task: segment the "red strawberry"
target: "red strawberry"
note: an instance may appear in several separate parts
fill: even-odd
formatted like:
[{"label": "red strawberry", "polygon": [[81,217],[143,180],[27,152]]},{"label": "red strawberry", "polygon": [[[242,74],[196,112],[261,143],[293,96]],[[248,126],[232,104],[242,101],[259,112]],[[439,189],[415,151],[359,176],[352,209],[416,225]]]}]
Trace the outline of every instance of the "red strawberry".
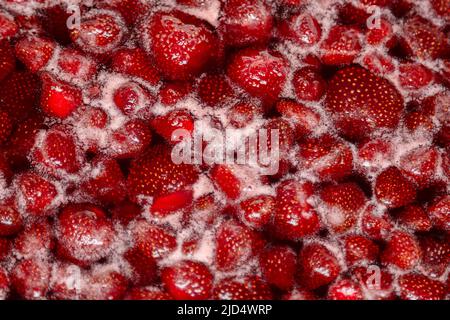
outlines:
[{"label": "red strawberry", "polygon": [[0,269],[0,300],[5,300],[7,297],[9,293],[10,282],[9,279],[7,272],[1,266]]},{"label": "red strawberry", "polygon": [[2,237],[14,235],[18,233],[22,228],[23,224],[23,220],[20,214],[15,207],[15,204],[10,201],[6,201],[0,205],[0,236]]},{"label": "red strawberry", "polygon": [[407,20],[403,25],[403,46],[406,50],[406,51],[412,55],[422,59],[435,59],[441,57],[445,52],[448,46],[445,34],[436,26],[429,21],[419,16],[413,16]]},{"label": "red strawberry", "polygon": [[185,132],[192,134],[194,130],[194,120],[191,115],[187,110],[174,110],[163,116],[159,116],[154,118],[151,122],[152,128],[168,142],[170,143],[179,141],[179,137],[176,135],[172,136],[176,130],[185,130]]},{"label": "red strawberry", "polygon": [[399,66],[399,73],[400,71],[399,78],[400,84],[404,89],[411,90],[416,90],[427,86],[432,82],[434,77],[432,71],[420,64],[408,63],[404,63]]},{"label": "red strawberry", "polygon": [[15,46],[16,57],[33,73],[40,71],[47,65],[49,61],[52,57],[56,48],[56,44],[51,40],[46,38],[38,37],[25,37],[18,41]]},{"label": "red strawberry", "polygon": [[389,167],[379,174],[375,182],[374,191],[378,201],[390,208],[397,208],[411,203],[416,198],[416,189],[402,174],[400,170],[395,167]]},{"label": "red strawberry", "polygon": [[167,292],[159,288],[155,287],[151,287],[147,286],[148,287],[135,287],[130,289],[126,295],[124,299],[127,300],[171,300],[172,298]]},{"label": "red strawberry", "polygon": [[160,81],[160,77],[156,68],[147,56],[143,49],[137,48],[121,48],[113,53],[111,64],[114,71],[126,74],[132,76],[137,77],[146,81],[152,85],[156,85]]},{"label": "red strawberry", "polygon": [[154,281],[156,277],[157,269],[156,264],[153,258],[140,250],[138,249],[132,248],[124,253],[124,257],[127,261],[132,273],[132,280],[133,284],[138,285],[147,285]]},{"label": "red strawberry", "polygon": [[393,227],[393,223],[389,215],[384,212],[381,214],[376,214],[374,206],[368,206],[362,214],[361,222],[361,226],[362,232],[370,238],[377,240],[381,240],[386,238],[390,233],[390,232]]},{"label": "red strawberry", "polygon": [[156,215],[164,216],[173,212],[179,210],[183,209],[187,207],[192,204],[193,198],[193,190],[183,190],[166,195],[160,196],[154,199],[150,209],[151,214]]},{"label": "red strawberry", "polygon": [[71,43],[70,32],[67,23],[73,12],[67,7],[63,4],[61,5],[56,5],[48,7],[43,10],[43,15],[40,19],[42,26],[48,34],[57,41],[63,45],[67,45]]},{"label": "red strawberry", "polygon": [[19,29],[17,25],[14,20],[14,18],[4,11],[2,9],[0,12],[0,41],[5,39],[10,38],[16,35]]},{"label": "red strawberry", "polygon": [[73,49],[67,49],[65,48],[60,51],[57,59],[58,73],[57,75],[71,83],[75,85],[82,85],[92,81],[97,71],[97,64],[95,60],[77,50]]},{"label": "red strawberry", "polygon": [[393,159],[393,154],[394,152],[392,143],[383,139],[371,139],[361,143],[358,147],[358,156],[361,164],[363,168],[372,169],[379,169],[384,161],[388,161]]},{"label": "red strawberry", "polygon": [[348,265],[353,265],[361,262],[372,263],[377,259],[379,251],[377,244],[369,239],[363,236],[357,235],[348,235],[343,238],[343,243],[346,261]]},{"label": "red strawberry", "polygon": [[357,28],[363,28],[367,26],[367,22],[372,20],[369,20],[370,14],[367,9],[361,6],[356,6],[351,3],[345,3],[338,7],[338,16],[340,24],[353,26]]},{"label": "red strawberry", "polygon": [[191,91],[191,84],[188,82],[165,82],[161,87],[158,95],[162,104],[170,106],[175,104],[187,96]]},{"label": "red strawberry", "polygon": [[18,194],[18,201],[24,205],[24,210],[29,214],[37,216],[45,215],[49,214],[48,210],[55,207],[54,201],[58,194],[58,192],[55,186],[52,182],[33,172],[30,172],[20,175],[17,180]]},{"label": "red strawberry", "polygon": [[15,64],[16,66],[15,60],[14,53],[9,43],[5,41],[0,41],[0,82],[7,78],[10,73],[15,69]]},{"label": "red strawberry", "polygon": [[147,124],[143,121],[139,119],[135,119],[127,122],[122,126],[115,130],[109,137],[110,141],[109,141],[107,153],[115,158],[131,158],[143,153],[150,144],[152,139],[152,134]]},{"label": "red strawberry", "polygon": [[245,102],[239,102],[229,109],[228,116],[231,125],[237,128],[243,128],[256,118],[257,116],[262,114],[262,108],[251,103]]},{"label": "red strawberry", "polygon": [[149,117],[149,107],[153,104],[155,99],[152,97],[150,93],[138,84],[130,81],[123,84],[116,89],[113,94],[113,99],[114,103],[124,114],[129,115],[140,115],[144,118]]},{"label": "red strawberry", "polygon": [[429,231],[432,227],[432,223],[430,218],[422,207],[418,205],[409,205],[404,207],[397,217],[399,223],[403,226],[408,228],[412,231],[417,232],[422,232]]},{"label": "red strawberry", "polygon": [[36,300],[44,299],[49,289],[50,271],[50,265],[46,260],[31,259],[27,259],[16,264],[11,272],[11,284],[14,289],[23,299]]},{"label": "red strawberry", "polygon": [[450,21],[450,4],[448,1],[444,0],[430,0],[432,6],[435,12],[440,16],[446,19],[447,22]]},{"label": "red strawberry", "polygon": [[58,217],[57,227],[56,231],[60,255],[72,262],[82,266],[89,265],[96,261],[109,255],[111,251],[115,238],[115,232],[111,223],[106,216],[103,210],[93,205],[85,204],[70,205],[65,207]]},{"label": "red strawberry", "polygon": [[119,203],[126,197],[125,182],[125,178],[118,163],[112,159],[95,159],[92,165],[93,165],[91,176],[81,187],[97,200],[103,203],[109,204],[110,203]]},{"label": "red strawberry", "polygon": [[428,214],[431,218],[435,227],[442,230],[446,231],[450,231],[450,196],[447,195],[439,198],[434,201],[427,211]]},{"label": "red strawberry", "polygon": [[450,262],[450,244],[448,235],[437,235],[427,234],[419,238],[419,243],[421,250],[422,261],[422,265],[428,274],[433,277],[438,277],[442,276],[445,272],[447,267]]},{"label": "red strawberry", "polygon": [[36,145],[32,153],[33,160],[39,165],[43,166],[46,170],[53,174],[59,175],[63,172],[70,173],[76,173],[80,168],[79,150],[71,133],[64,128],[58,127],[46,131],[42,138],[42,141]]},{"label": "red strawberry", "polygon": [[400,160],[400,164],[402,169],[402,173],[408,178],[412,181],[416,183],[420,187],[425,187],[431,184],[436,175],[437,165],[439,154],[435,148],[420,147],[413,150],[403,156]]},{"label": "red strawberry", "polygon": [[381,257],[383,264],[390,266],[394,266],[398,268],[403,270],[407,270],[411,269],[415,266],[420,262],[420,248],[415,238],[410,234],[405,232],[399,231],[393,231],[391,236],[387,243],[386,247],[382,253]]},{"label": "red strawberry", "polygon": [[228,100],[233,96],[233,90],[225,76],[220,74],[207,74],[201,78],[198,84],[197,93],[201,101],[211,107],[220,106]]},{"label": "red strawberry", "polygon": [[264,278],[270,284],[282,290],[288,290],[294,285],[294,277],[296,269],[297,258],[295,253],[289,246],[273,246],[264,250],[260,257],[260,264]]},{"label": "red strawberry", "polygon": [[351,64],[361,51],[361,46],[359,38],[360,37],[360,33],[358,29],[352,27],[342,26],[334,26],[330,31],[327,38],[325,40],[321,45],[322,53],[321,59],[324,64],[332,65]]},{"label": "red strawberry", "polygon": [[269,40],[273,24],[273,18],[270,8],[265,2],[265,0],[258,0],[254,1],[246,0],[231,0],[226,2],[222,7],[219,27],[218,27],[226,45],[233,46],[239,46],[243,47],[248,45],[263,44]]},{"label": "red strawberry", "polygon": [[397,297],[394,292],[393,278],[392,274],[385,269],[382,269],[376,265],[370,265],[367,267],[363,266],[359,266],[354,268],[350,271],[352,274],[352,278],[357,281],[362,288],[364,294],[364,298],[368,300],[393,300]]},{"label": "red strawberry", "polygon": [[445,297],[447,292],[445,284],[439,281],[431,279],[423,275],[415,273],[410,273],[400,276],[398,281],[400,294],[400,297],[405,300],[443,300]]},{"label": "red strawberry", "polygon": [[327,95],[325,103],[328,110],[332,112],[335,124],[340,131],[346,136],[353,138],[360,138],[368,135],[377,129],[385,128],[390,129],[394,129],[398,125],[403,109],[403,98],[394,86],[388,81],[382,78],[376,76],[367,70],[357,66],[351,66],[340,70],[334,75],[329,84]]},{"label": "red strawberry", "polygon": [[41,97],[41,107],[44,112],[51,116],[63,119],[68,117],[74,110],[82,104],[82,98],[80,90],[68,84],[58,80],[46,73],[41,78],[43,82]]},{"label": "red strawberry", "polygon": [[404,119],[404,123],[406,127],[408,130],[413,132],[417,130],[423,130],[423,131],[427,130],[432,131],[434,126],[433,122],[431,117],[421,110],[417,110],[409,112],[405,115]]},{"label": "red strawberry", "polygon": [[8,238],[4,238],[0,237],[0,261],[2,261],[7,257],[9,256],[11,249],[11,243],[12,241]]},{"label": "red strawberry", "polygon": [[278,32],[282,39],[287,39],[292,41],[302,46],[311,46],[315,44],[320,41],[322,34],[322,30],[321,26],[315,18],[310,14],[305,12],[303,13],[295,14],[291,16],[287,19],[281,21],[278,28]]},{"label": "red strawberry", "polygon": [[315,289],[328,284],[335,280],[340,272],[341,268],[337,259],[332,252],[323,245],[318,243],[311,243],[304,246],[300,252],[298,261],[299,273],[299,282],[307,289]]},{"label": "red strawberry", "polygon": [[389,74],[395,71],[395,66],[392,59],[388,56],[382,54],[375,51],[371,51],[364,56],[362,60],[364,66],[371,72],[379,76],[382,76],[386,74]]},{"label": "red strawberry", "polygon": [[368,43],[372,45],[376,45],[386,41],[390,39],[392,37],[393,33],[393,28],[391,22],[383,18],[379,18],[379,25],[374,26],[376,27],[371,28],[367,31],[366,38]]},{"label": "red strawberry", "polygon": [[364,206],[366,202],[366,198],[360,187],[354,183],[342,183],[337,185],[331,185],[327,186],[322,190],[320,195],[321,199],[328,207],[324,211],[326,223],[334,232],[341,233],[349,230],[356,224],[360,211]]},{"label": "red strawberry", "polygon": [[43,256],[44,257],[50,254],[50,250],[54,248],[53,232],[51,224],[47,220],[43,220],[27,225],[25,228],[15,239],[14,244],[14,248],[16,255],[27,258],[31,258],[35,257],[41,260]]},{"label": "red strawberry", "polygon": [[316,212],[307,200],[312,196],[314,191],[312,185],[308,183],[295,181],[296,180],[286,180],[279,185],[276,191],[276,208],[273,220],[273,227],[274,231],[278,237],[295,241],[307,236],[314,234],[319,230],[320,224],[319,218]]},{"label": "red strawberry", "polygon": [[202,300],[207,299],[211,296],[212,292],[214,276],[211,273],[207,266],[202,263],[188,260],[182,260],[175,263],[162,269],[161,274],[161,278],[164,285],[173,298],[179,300]]},{"label": "red strawberry", "polygon": [[85,282],[81,289],[80,295],[81,299],[86,300],[117,300],[122,299],[127,289],[128,284],[125,277],[121,274],[115,271],[112,271],[107,268],[103,269],[100,267],[99,269],[95,269],[91,271],[86,278]]},{"label": "red strawberry", "polygon": [[240,221],[249,227],[255,229],[261,229],[268,225],[272,219],[273,213],[275,209],[275,198],[271,196],[267,195],[254,196],[256,197],[249,198],[243,201],[239,205],[239,215]]},{"label": "red strawberry", "polygon": [[247,276],[243,277],[227,278],[221,280],[215,285],[214,289],[213,300],[268,300],[274,299],[272,293],[267,283],[263,281],[260,277],[256,276]]},{"label": "red strawberry", "polygon": [[205,21],[180,11],[173,11],[167,12],[161,11],[157,11],[150,16],[143,24],[143,29],[142,44],[148,51],[153,58],[157,67],[164,76],[171,80],[187,80],[200,73],[211,63],[216,54],[218,43],[218,39],[211,26]]},{"label": "red strawberry", "polygon": [[[278,130],[279,150],[282,152],[288,152],[292,147],[294,143],[294,131],[290,123],[284,119],[280,117],[281,118],[275,118],[271,119],[266,123],[265,128],[267,131],[267,146],[268,150],[271,150],[272,136],[272,130]],[[265,143],[262,140],[261,143]],[[260,148],[259,144],[257,148]]]},{"label": "red strawberry", "polygon": [[317,101],[321,99],[325,92],[326,87],[326,83],[319,72],[313,67],[305,67],[298,70],[294,73],[293,80],[293,84],[294,88],[297,98],[301,100],[312,101]]},{"label": "red strawberry", "polygon": [[177,245],[177,240],[175,234],[167,228],[148,223],[144,220],[138,220],[130,226],[130,233],[134,243],[134,247],[145,255],[154,259],[160,259],[166,257],[176,249]]},{"label": "red strawberry", "polygon": [[6,112],[0,111],[0,145],[6,141],[10,135],[13,127],[13,125],[9,115]]},{"label": "red strawberry", "polygon": [[319,114],[310,108],[292,100],[282,99],[277,102],[276,107],[277,111],[282,114],[282,117],[294,123],[295,135],[297,139],[301,139],[310,134],[314,132],[314,131],[320,123],[321,118]]},{"label": "red strawberry", "polygon": [[181,191],[195,183],[198,178],[198,172],[195,166],[188,164],[176,164],[172,162],[170,151],[162,147],[157,147],[150,150],[147,153],[132,161],[127,181],[129,194],[134,201],[139,196],[159,196],[171,194]]},{"label": "red strawberry", "polygon": [[140,216],[141,216],[141,214],[142,208],[138,205],[128,200],[126,200],[121,203],[114,206],[115,207],[111,209],[111,212],[113,220],[119,222],[121,225],[126,226],[136,218]]},{"label": "red strawberry", "polygon": [[128,25],[132,26],[142,18],[151,8],[150,4],[143,0],[114,0],[112,1],[101,1],[100,4],[101,7],[115,10],[119,12],[125,20]]},{"label": "red strawberry", "polygon": [[248,48],[237,52],[233,57],[227,69],[227,73],[231,80],[249,94],[265,101],[274,101],[280,94],[286,81],[287,67],[287,62],[277,53],[272,53],[267,50]]},{"label": "red strawberry", "polygon": [[15,122],[16,121],[21,120],[31,113],[38,99],[40,86],[39,78],[29,72],[23,71],[17,71],[10,74],[2,83],[0,90],[0,106],[2,110],[7,112]]},{"label": "red strawberry", "polygon": [[360,285],[356,282],[349,279],[340,279],[332,284],[329,288],[327,298],[330,300],[363,300],[363,293]]},{"label": "red strawberry", "polygon": [[218,188],[229,198],[233,200],[237,199],[240,195],[241,191],[241,182],[240,180],[233,171],[231,167],[226,165],[216,165],[210,172],[210,176],[213,181]]},{"label": "red strawberry", "polygon": [[245,264],[261,250],[264,244],[259,233],[252,230],[233,221],[227,221],[222,223],[217,232],[215,242],[216,240],[215,263],[217,268],[222,271],[232,271]]},{"label": "red strawberry", "polygon": [[81,16],[80,28],[73,28],[71,31],[70,36],[72,40],[82,51],[96,55],[109,55],[111,51],[118,47],[124,40],[127,31],[123,21],[120,15],[117,15],[115,11],[103,10],[97,10],[93,9],[85,13]]},{"label": "red strawberry", "polygon": [[299,157],[299,168],[303,169],[310,170],[324,180],[338,180],[350,174],[353,169],[353,156],[350,148],[348,144],[342,140],[335,138],[328,134],[326,134],[319,137],[314,137],[306,139],[300,144]]}]

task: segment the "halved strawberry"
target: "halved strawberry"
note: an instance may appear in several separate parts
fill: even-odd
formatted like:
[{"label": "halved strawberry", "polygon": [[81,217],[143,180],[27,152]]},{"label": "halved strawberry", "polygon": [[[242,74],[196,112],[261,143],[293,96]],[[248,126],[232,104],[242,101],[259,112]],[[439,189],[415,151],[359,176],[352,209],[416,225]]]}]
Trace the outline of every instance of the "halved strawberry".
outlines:
[{"label": "halved strawberry", "polygon": [[282,99],[277,102],[276,107],[277,111],[281,113],[282,117],[294,123],[295,133],[296,138],[300,140],[306,136],[314,132],[314,131],[320,123],[321,118],[319,114],[310,108],[304,105],[293,100]]},{"label": "halved strawberry", "polygon": [[334,137],[328,134],[317,137],[306,138],[300,145],[299,156],[299,168],[303,169],[310,170],[320,178],[324,180],[338,180],[350,174],[353,169],[353,156],[349,144],[342,140]]},{"label": "halved strawberry", "polygon": [[56,232],[58,243],[58,253],[63,257],[74,263],[83,266],[87,266],[109,255],[112,249],[115,238],[115,232],[113,226],[102,209],[93,205],[87,204],[73,204],[65,207],[58,217]]},{"label": "halved strawberry", "polygon": [[214,107],[224,103],[232,97],[234,92],[230,84],[229,84],[226,76],[219,74],[206,74],[199,81],[197,89],[197,93],[201,101],[209,106]]},{"label": "halved strawberry", "polygon": [[361,51],[361,44],[359,39],[360,35],[360,31],[354,27],[342,26],[333,26],[331,29],[327,37],[321,45],[322,54],[321,59],[324,64],[333,65],[351,64]]},{"label": "halved strawberry", "polygon": [[349,230],[355,225],[361,210],[367,201],[364,193],[358,185],[354,183],[342,183],[337,185],[331,185],[327,186],[321,191],[320,196],[323,202],[327,205],[327,209],[324,210],[324,214],[325,222],[329,228],[338,233],[342,233]]},{"label": "halved strawberry", "polygon": [[233,221],[227,221],[222,223],[218,229],[216,234],[215,261],[216,266],[219,270],[226,271],[232,271],[245,264],[249,261],[249,259],[257,255],[263,247],[264,243],[259,233],[248,228]]},{"label": "halved strawberry", "polygon": [[115,11],[91,9],[93,10],[85,12],[81,17],[80,27],[72,29],[70,35],[73,42],[83,51],[92,54],[101,56],[105,55],[109,55],[111,51],[118,47],[124,40],[127,29],[122,18]]},{"label": "halved strawberry", "polygon": [[35,163],[43,167],[44,170],[54,175],[60,176],[62,172],[71,173],[75,173],[80,169],[81,163],[79,156],[80,151],[71,132],[64,127],[54,127],[44,133],[42,137],[42,141],[39,141],[32,152],[32,157]]},{"label": "halved strawberry", "polygon": [[195,183],[198,178],[198,171],[195,166],[188,164],[175,164],[172,160],[170,150],[164,147],[155,147],[145,154],[132,161],[127,181],[130,197],[135,200],[140,196],[161,196],[183,190]]},{"label": "halved strawberry", "polygon": [[288,246],[280,246],[273,246],[268,248],[263,251],[260,257],[260,264],[264,278],[270,284],[282,290],[289,290],[294,284],[294,277],[296,269],[297,257],[293,249]]},{"label": "halved strawberry", "polygon": [[160,76],[154,65],[148,57],[145,52],[145,51],[140,48],[121,48],[114,52],[112,56],[111,65],[114,71],[127,74],[131,76],[137,77],[142,79],[146,81],[152,85],[156,85],[160,80]]},{"label": "halved strawberry", "polygon": [[52,71],[58,76],[75,85],[81,85],[86,84],[93,80],[98,68],[97,62],[92,58],[82,53],[78,50],[69,48],[63,48],[59,53],[57,60],[57,64],[58,68],[57,71]]},{"label": "halved strawberry", "polygon": [[310,101],[319,101],[324,94],[326,90],[326,83],[319,72],[313,67],[305,67],[295,71],[292,82],[297,98],[301,100]]},{"label": "halved strawberry", "polygon": [[384,265],[393,266],[403,270],[409,270],[415,267],[419,263],[421,258],[420,254],[420,248],[415,237],[407,232],[399,231],[394,231],[391,235],[381,255],[381,258]]},{"label": "halved strawberry", "polygon": [[395,66],[393,62],[392,58],[387,55],[375,51],[371,51],[364,56],[362,60],[364,66],[371,72],[379,76],[383,76],[387,74],[390,74],[395,71]]},{"label": "halved strawberry", "polygon": [[447,292],[445,284],[439,281],[431,279],[421,274],[415,273],[410,273],[400,276],[398,281],[400,297],[405,300],[443,300],[445,297]]},{"label": "halved strawberry", "polygon": [[375,182],[374,191],[378,201],[390,208],[397,208],[408,204],[415,200],[416,194],[416,190],[413,184],[406,179],[398,168],[394,167],[389,167],[379,174]]},{"label": "halved strawberry", "polygon": [[21,39],[16,43],[15,48],[16,56],[31,72],[35,73],[42,70],[46,66],[53,55],[56,48],[55,42],[47,38],[39,37],[33,37],[29,36]]},{"label": "halved strawberry", "polygon": [[404,108],[402,96],[397,90],[388,80],[378,77],[367,70],[358,66],[352,66],[341,69],[337,72],[330,81],[325,103],[333,118],[336,126],[345,136],[355,139],[359,139],[368,135],[377,129],[393,129],[397,127]]},{"label": "halved strawberry", "polygon": [[176,130],[183,130],[188,133],[192,134],[194,129],[194,120],[191,114],[186,110],[174,110],[163,116],[158,116],[151,120],[151,124],[152,128],[168,142],[171,143],[178,142],[179,138],[178,136],[172,136]]},{"label": "halved strawberry", "polygon": [[32,172],[28,172],[19,176],[16,181],[18,189],[17,199],[24,207],[23,209],[29,214],[39,216],[49,214],[48,210],[54,208],[56,204],[54,202],[58,194],[58,192],[54,183],[37,174]]},{"label": "halved strawberry", "polygon": [[162,269],[161,274],[162,282],[173,298],[179,300],[203,300],[211,297],[214,277],[208,267],[202,263],[188,260],[182,260]]},{"label": "halved strawberry", "polygon": [[300,182],[293,180],[286,180],[277,187],[276,204],[276,209],[274,215],[272,227],[276,235],[281,238],[296,241],[306,236],[315,234],[320,229],[320,223],[318,215],[312,206],[308,203],[308,199],[313,195],[313,187],[310,183],[304,182]]},{"label": "halved strawberry", "polygon": [[318,243],[311,243],[304,246],[300,252],[298,261],[299,283],[307,289],[315,289],[328,284],[335,280],[341,271],[341,267],[338,260],[332,252],[323,245]]},{"label": "halved strawberry", "polygon": [[273,23],[273,18],[270,7],[266,4],[265,0],[231,0],[226,2],[222,7],[219,28],[220,33],[224,40],[226,45],[233,46],[241,46],[241,47],[258,44],[264,44],[270,39]]},{"label": "halved strawberry", "polygon": [[153,104],[155,102],[155,98],[151,95],[152,94],[135,82],[130,81],[121,85],[114,91],[113,96],[113,100],[115,105],[125,114],[129,116],[137,115],[145,119],[150,117],[150,108]]},{"label": "halved strawberry", "polygon": [[63,119],[67,117],[82,104],[82,97],[81,90],[70,85],[70,84],[60,81],[46,73],[41,76],[41,78],[43,83],[41,97],[41,107],[44,112],[51,116]]},{"label": "halved strawberry", "polygon": [[239,102],[229,109],[228,116],[231,125],[237,128],[242,128],[249,124],[254,119],[259,115],[262,115],[263,111],[261,107],[255,105],[249,102]]},{"label": "halved strawberry", "polygon": [[15,69],[16,62],[15,61],[14,52],[12,49],[11,45],[6,41],[0,41],[0,82],[7,78],[10,73]]},{"label": "halved strawberry", "polygon": [[144,49],[145,47],[154,60],[156,66],[164,76],[166,78],[172,80],[185,80],[189,79],[205,70],[215,57],[219,41],[213,29],[207,22],[196,17],[177,10],[167,12],[163,11],[158,11],[151,14],[148,19],[143,22],[142,27],[143,33],[141,38]]},{"label": "halved strawberry", "polygon": [[392,37],[393,33],[393,28],[392,24],[388,20],[384,18],[380,18],[379,21],[379,25],[375,26],[374,28],[370,28],[367,32],[366,37],[368,43],[372,45],[376,45],[389,40]]},{"label": "halved strawberry", "polygon": [[302,46],[311,46],[315,44],[320,41],[322,34],[322,30],[321,26],[316,19],[310,13],[306,12],[291,15],[288,19],[284,19],[280,22],[277,30],[279,35],[283,39],[290,40]]},{"label": "halved strawberry", "polygon": [[237,52],[232,58],[228,66],[227,71],[229,78],[245,91],[251,95],[266,101],[272,101],[277,99],[282,90],[286,80],[288,64],[277,52],[270,52],[266,49],[247,48]]}]

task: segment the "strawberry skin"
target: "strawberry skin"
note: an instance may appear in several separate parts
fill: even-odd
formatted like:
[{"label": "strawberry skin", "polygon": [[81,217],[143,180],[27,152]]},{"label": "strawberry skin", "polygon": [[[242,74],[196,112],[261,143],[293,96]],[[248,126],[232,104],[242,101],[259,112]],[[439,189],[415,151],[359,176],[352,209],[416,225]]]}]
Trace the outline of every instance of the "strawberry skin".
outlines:
[{"label": "strawberry skin", "polygon": [[227,101],[233,94],[233,90],[228,82],[226,76],[219,74],[207,74],[201,78],[198,84],[197,93],[202,102],[212,107],[217,106]]},{"label": "strawberry skin", "polygon": [[27,37],[29,38],[24,38],[18,41],[15,46],[16,57],[23,63],[24,63],[31,72],[35,73],[43,69],[47,64],[53,55],[56,45],[53,41],[46,38],[34,37]]},{"label": "strawberry skin", "polygon": [[29,213],[38,216],[45,214],[47,209],[51,207],[53,201],[58,194],[56,187],[53,183],[38,175],[34,173],[30,172],[24,174],[19,177],[17,183],[19,191],[20,189],[19,201],[22,201],[25,205],[25,210]]},{"label": "strawberry skin", "polygon": [[140,48],[120,48],[112,55],[111,65],[114,71],[126,74],[143,79],[152,85],[156,85],[160,81],[160,77],[159,73],[156,68],[146,54],[145,51]]},{"label": "strawberry skin", "polygon": [[416,198],[416,190],[412,183],[408,181],[396,167],[389,167],[378,175],[376,179],[374,189],[376,197],[378,201],[390,208],[397,208],[411,203]]},{"label": "strawberry skin", "polygon": [[404,109],[403,98],[394,86],[387,80],[379,77],[373,74],[366,69],[358,66],[352,66],[341,69],[337,72],[330,81],[325,102],[326,107],[330,112],[338,129],[346,136],[354,139],[361,138],[368,135],[377,129],[393,129],[397,127]]},{"label": "strawberry skin", "polygon": [[393,266],[403,270],[407,270],[411,269],[415,266],[420,262],[420,248],[415,238],[410,234],[405,232],[399,231],[394,231],[391,236],[387,243],[386,247],[382,253],[381,257],[383,264]]},{"label": "strawberry skin", "polygon": [[159,11],[152,14],[143,24],[143,34],[142,39],[143,47],[147,49],[150,54],[153,58],[157,67],[164,77],[171,80],[185,80],[189,79],[203,71],[213,59],[215,56],[218,44],[217,36],[210,25],[206,22],[195,17],[180,11],[175,10],[169,12]]},{"label": "strawberry skin", "polygon": [[293,249],[287,246],[275,246],[265,249],[260,258],[260,263],[264,277],[268,283],[273,285],[282,290],[288,290],[294,285],[294,277],[296,269],[297,257]]},{"label": "strawberry skin", "polygon": [[165,195],[183,190],[193,184],[198,178],[198,171],[195,166],[188,164],[176,164],[172,162],[170,151],[163,147],[157,147],[132,161],[127,181],[129,194],[131,198],[136,200],[138,196],[152,196],[150,197]]},{"label": "strawberry skin", "polygon": [[229,78],[250,95],[261,99],[271,101],[276,99],[281,92],[286,80],[287,66],[287,62],[277,53],[271,53],[267,50],[248,48],[237,52],[233,57],[228,67],[227,72]]},{"label": "strawberry skin", "polygon": [[447,292],[445,284],[439,281],[431,279],[423,275],[415,273],[410,273],[400,276],[398,281],[399,285],[400,297],[405,300],[443,300]]},{"label": "strawberry skin", "polygon": [[334,26],[330,31],[328,36],[322,44],[321,48],[323,52],[321,59],[324,64],[333,65],[339,65],[352,63],[362,49],[359,37],[359,32],[356,28],[344,26]]},{"label": "strawberry skin", "polygon": [[0,41],[0,82],[4,80],[14,69],[16,64],[15,61],[14,53],[9,43],[5,41]]},{"label": "strawberry skin", "polygon": [[270,288],[268,284],[259,277],[257,276],[247,276],[243,277],[227,278],[221,280],[215,285],[214,289],[213,300],[268,300],[273,299],[273,295]]}]

